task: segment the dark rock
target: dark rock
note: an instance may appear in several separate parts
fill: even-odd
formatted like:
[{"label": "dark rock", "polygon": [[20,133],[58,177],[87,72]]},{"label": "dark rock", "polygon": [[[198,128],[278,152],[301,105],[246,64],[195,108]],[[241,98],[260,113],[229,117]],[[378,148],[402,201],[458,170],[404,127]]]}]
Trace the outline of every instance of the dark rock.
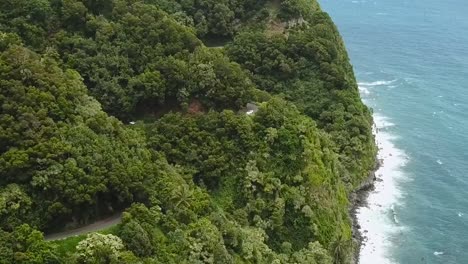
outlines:
[{"label": "dark rock", "polygon": [[[370,192],[375,188],[374,183],[377,181],[381,181],[381,179],[377,178],[375,173],[378,169],[383,163],[383,159],[378,159],[376,162],[375,167],[373,172],[369,174],[368,178],[364,180],[361,184],[349,197],[351,203],[350,212],[352,223],[352,228],[353,232],[352,236],[355,243],[358,249],[362,248],[361,247],[367,239],[364,234],[368,233],[367,229],[363,231],[360,229],[362,228],[358,222],[356,216],[356,212],[358,208],[362,207],[367,206],[367,198]],[[356,249],[353,260],[353,264],[359,263],[359,250],[357,250]]]}]

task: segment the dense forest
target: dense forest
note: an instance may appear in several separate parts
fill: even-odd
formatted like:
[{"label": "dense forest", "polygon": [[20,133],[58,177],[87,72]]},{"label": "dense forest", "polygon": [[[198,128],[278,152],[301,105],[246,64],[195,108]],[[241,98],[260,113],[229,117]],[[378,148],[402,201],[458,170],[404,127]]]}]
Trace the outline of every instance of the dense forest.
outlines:
[{"label": "dense forest", "polygon": [[[374,170],[376,150],[373,137],[371,112],[361,101],[353,71],[343,42],[328,14],[322,12],[316,0],[1,0],[0,5],[0,263],[303,263],[322,264],[353,263],[356,245],[352,235],[349,196]],[[123,220],[107,232],[92,233],[67,241],[46,241],[43,235],[86,225],[120,212]]]}]

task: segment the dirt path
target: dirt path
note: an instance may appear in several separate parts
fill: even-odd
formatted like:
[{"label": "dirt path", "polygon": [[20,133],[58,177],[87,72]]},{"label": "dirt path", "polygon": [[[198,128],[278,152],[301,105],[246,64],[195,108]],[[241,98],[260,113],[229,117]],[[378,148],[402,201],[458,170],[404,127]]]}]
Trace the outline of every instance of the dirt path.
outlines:
[{"label": "dirt path", "polygon": [[117,214],[108,218],[95,222],[86,226],[81,227],[76,229],[64,231],[62,232],[50,234],[45,236],[45,240],[48,241],[61,240],[65,239],[69,237],[76,236],[93,232],[108,228],[121,222],[121,214]]}]

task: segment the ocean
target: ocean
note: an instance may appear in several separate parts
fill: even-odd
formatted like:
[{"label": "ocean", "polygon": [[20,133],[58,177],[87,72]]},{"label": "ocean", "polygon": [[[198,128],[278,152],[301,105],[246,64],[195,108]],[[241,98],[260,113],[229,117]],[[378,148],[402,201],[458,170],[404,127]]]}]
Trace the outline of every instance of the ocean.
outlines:
[{"label": "ocean", "polygon": [[380,149],[379,158],[383,159],[383,165],[377,174],[376,190],[370,193],[367,207],[360,208],[357,215],[365,240],[360,253],[360,264],[384,264],[389,263],[414,264],[423,263],[468,264],[468,1],[461,0],[320,0],[322,8],[329,13],[337,25],[345,41],[356,75],[363,100],[374,112],[374,117],[377,128],[376,137]]}]

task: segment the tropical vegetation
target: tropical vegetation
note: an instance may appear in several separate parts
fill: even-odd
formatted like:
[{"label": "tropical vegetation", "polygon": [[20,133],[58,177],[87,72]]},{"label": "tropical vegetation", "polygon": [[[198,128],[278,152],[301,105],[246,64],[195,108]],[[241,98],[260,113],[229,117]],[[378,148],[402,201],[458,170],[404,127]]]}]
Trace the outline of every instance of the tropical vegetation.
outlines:
[{"label": "tropical vegetation", "polygon": [[[372,132],[372,113],[360,100],[356,82],[343,41],[329,16],[321,10],[316,0],[37,0],[3,0],[0,6],[0,263],[333,263],[353,263],[356,247],[351,228],[349,196],[367,177],[374,168],[376,149]],[[44,235],[88,224],[122,212],[122,221],[110,232],[92,233],[61,241],[45,241]],[[246,111],[246,104],[256,105],[255,111]]]}]

